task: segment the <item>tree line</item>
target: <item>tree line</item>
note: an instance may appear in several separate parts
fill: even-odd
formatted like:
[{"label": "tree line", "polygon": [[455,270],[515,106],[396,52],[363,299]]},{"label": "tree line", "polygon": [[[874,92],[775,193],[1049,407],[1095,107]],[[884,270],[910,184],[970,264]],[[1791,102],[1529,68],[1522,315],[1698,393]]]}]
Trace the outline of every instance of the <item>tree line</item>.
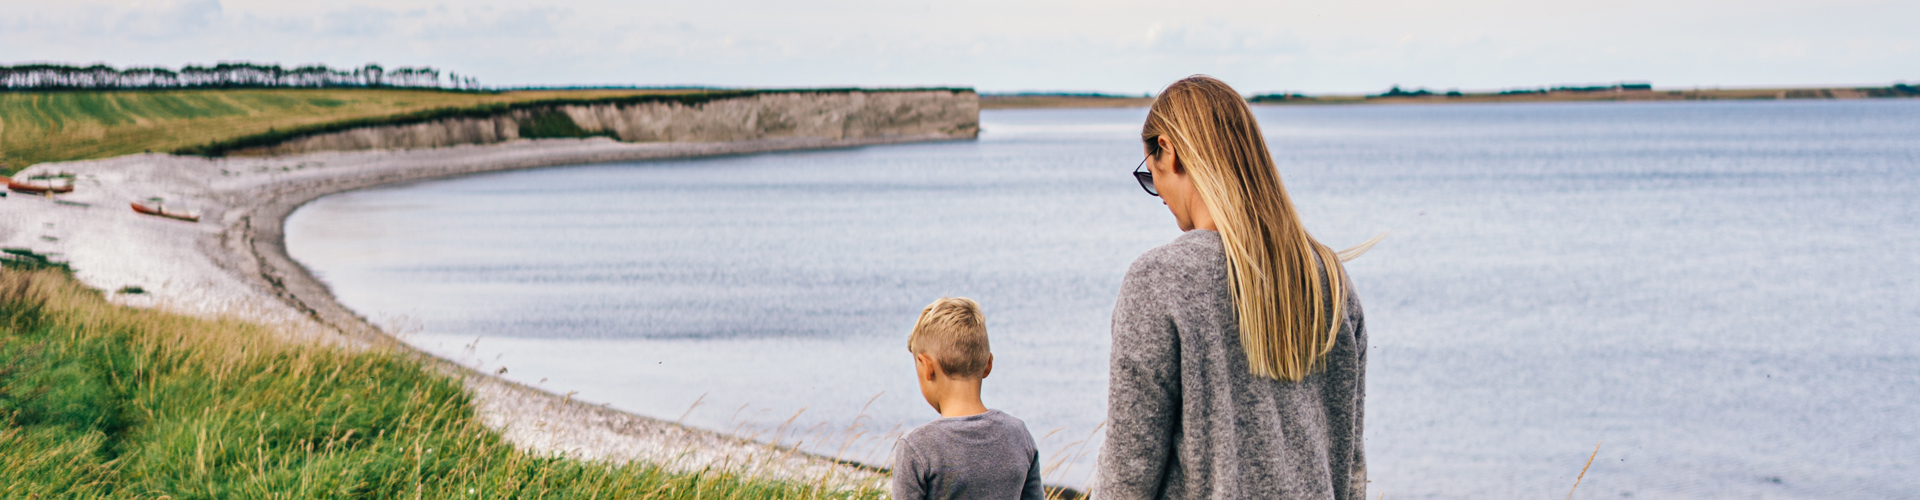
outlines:
[{"label": "tree line", "polygon": [[50,63],[35,63],[0,67],[0,90],[110,90],[198,88],[256,88],[389,87],[479,89],[480,85],[475,78],[448,72],[429,67],[400,67],[389,70],[375,63],[351,69],[336,69],[323,65],[307,65],[288,69],[276,64],[269,65],[246,62],[224,62],[211,66],[187,65],[177,71],[162,67],[133,67],[122,69],[100,64],[85,67]]}]

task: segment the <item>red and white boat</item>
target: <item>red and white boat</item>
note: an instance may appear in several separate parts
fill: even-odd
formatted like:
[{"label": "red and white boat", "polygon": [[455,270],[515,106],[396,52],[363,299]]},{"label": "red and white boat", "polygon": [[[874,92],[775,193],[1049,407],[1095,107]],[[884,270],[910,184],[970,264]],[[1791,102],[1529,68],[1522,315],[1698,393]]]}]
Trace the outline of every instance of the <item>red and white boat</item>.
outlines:
[{"label": "red and white boat", "polygon": [[8,189],[19,192],[31,194],[44,194],[51,193],[58,194],[72,192],[74,188],[70,179],[58,178],[47,180],[32,179],[25,181],[20,181],[9,178],[7,179]]},{"label": "red and white boat", "polygon": [[132,202],[131,207],[135,212],[186,221],[195,222],[199,220],[199,213],[191,211],[165,207],[159,200],[150,200],[145,202]]}]

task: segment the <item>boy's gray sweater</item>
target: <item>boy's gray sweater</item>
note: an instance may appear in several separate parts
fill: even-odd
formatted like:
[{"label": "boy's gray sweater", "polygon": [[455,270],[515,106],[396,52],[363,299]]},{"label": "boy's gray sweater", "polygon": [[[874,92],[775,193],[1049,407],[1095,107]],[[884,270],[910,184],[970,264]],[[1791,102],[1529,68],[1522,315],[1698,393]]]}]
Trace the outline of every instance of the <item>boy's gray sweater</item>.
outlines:
[{"label": "boy's gray sweater", "polygon": [[1236,310],[1230,296],[1225,255],[1219,233],[1195,229],[1135,260],[1124,281],[1113,317],[1108,422],[1093,494],[1101,500],[1167,498],[1364,499],[1366,478],[1362,434],[1366,334],[1359,300],[1350,293],[1346,320],[1323,370],[1295,383],[1251,376],[1238,332]]},{"label": "boy's gray sweater", "polygon": [[909,431],[896,445],[891,491],[893,500],[1044,500],[1041,471],[1036,445],[1023,421],[998,410],[990,410],[977,415],[942,418]]}]

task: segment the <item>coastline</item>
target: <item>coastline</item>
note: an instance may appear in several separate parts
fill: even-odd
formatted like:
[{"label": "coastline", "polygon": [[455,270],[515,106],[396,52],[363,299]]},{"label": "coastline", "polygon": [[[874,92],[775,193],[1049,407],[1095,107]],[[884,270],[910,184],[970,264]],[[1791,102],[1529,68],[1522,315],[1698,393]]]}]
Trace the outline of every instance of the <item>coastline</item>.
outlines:
[{"label": "coastline", "polygon": [[[28,249],[69,263],[79,280],[122,305],[157,308],[198,316],[233,316],[279,327],[291,335],[357,348],[396,349],[414,353],[443,373],[463,380],[483,421],[522,448],[590,460],[647,460],[676,470],[733,469],[749,475],[781,479],[830,477],[835,484],[872,486],[886,477],[882,469],[787,449],[574,400],[494,376],[411,347],[337,302],[325,284],[287,254],[283,237],[285,219],[302,205],[327,195],[384,185],[493,172],[598,163],[723,156],[966,139],[942,134],[845,139],[793,138],[691,143],[623,143],[604,138],[529,140],[427,149],[309,153],[295,156],[208,158],[147,154],[86,161],[40,164],[16,173],[16,177],[67,171],[77,176],[78,190],[55,199],[14,194],[0,201],[0,247]],[[199,222],[177,221],[133,213],[124,204],[152,196],[199,210]]]},{"label": "coastline", "polygon": [[1694,89],[1608,88],[1563,88],[1463,93],[1455,91],[1442,92],[1420,89],[1410,92],[1395,88],[1387,93],[1368,95],[1305,95],[1284,93],[1256,95],[1249,98],[1250,103],[1261,105],[1344,105],[1367,104],[1466,104],[1603,102],[1726,101],[1898,99],[1920,97],[1920,92],[1909,86],[1897,84],[1889,87],[1773,88]]},{"label": "coastline", "polygon": [[[1920,89],[1902,84],[1887,87],[1759,88],[1664,89],[1624,90],[1548,89],[1502,92],[1446,93],[1420,89],[1416,91],[1373,95],[1347,94],[1308,95],[1289,93],[1256,94],[1248,97],[1250,104],[1274,106],[1403,104],[1498,104],[1592,102],[1641,102],[1751,100],[1832,100],[1920,98]],[[1134,108],[1144,108],[1151,105],[1153,98],[1116,95],[1086,94],[1038,94],[987,94],[980,97],[980,109]]]},{"label": "coastline", "polygon": [[1153,99],[1149,97],[1091,95],[1052,95],[1046,94],[994,95],[980,96],[980,109],[1052,109],[1075,108],[1143,108],[1151,106]]}]

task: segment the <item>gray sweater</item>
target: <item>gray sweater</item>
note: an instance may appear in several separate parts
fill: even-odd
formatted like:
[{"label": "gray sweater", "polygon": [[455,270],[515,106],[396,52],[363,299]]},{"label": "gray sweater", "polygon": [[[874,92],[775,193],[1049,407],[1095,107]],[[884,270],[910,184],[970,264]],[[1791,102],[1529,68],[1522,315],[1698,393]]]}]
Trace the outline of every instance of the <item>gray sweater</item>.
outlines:
[{"label": "gray sweater", "polygon": [[1113,315],[1108,422],[1093,496],[1102,500],[1167,498],[1364,499],[1366,479],[1362,437],[1366,335],[1359,300],[1350,293],[1344,325],[1323,370],[1295,383],[1251,376],[1238,334],[1236,310],[1230,296],[1225,255],[1219,233],[1195,229],[1137,259],[1126,275]]},{"label": "gray sweater", "polygon": [[978,415],[942,418],[912,430],[896,444],[891,491],[893,500],[1044,500],[1037,448],[1024,422],[998,410],[990,410]]}]

